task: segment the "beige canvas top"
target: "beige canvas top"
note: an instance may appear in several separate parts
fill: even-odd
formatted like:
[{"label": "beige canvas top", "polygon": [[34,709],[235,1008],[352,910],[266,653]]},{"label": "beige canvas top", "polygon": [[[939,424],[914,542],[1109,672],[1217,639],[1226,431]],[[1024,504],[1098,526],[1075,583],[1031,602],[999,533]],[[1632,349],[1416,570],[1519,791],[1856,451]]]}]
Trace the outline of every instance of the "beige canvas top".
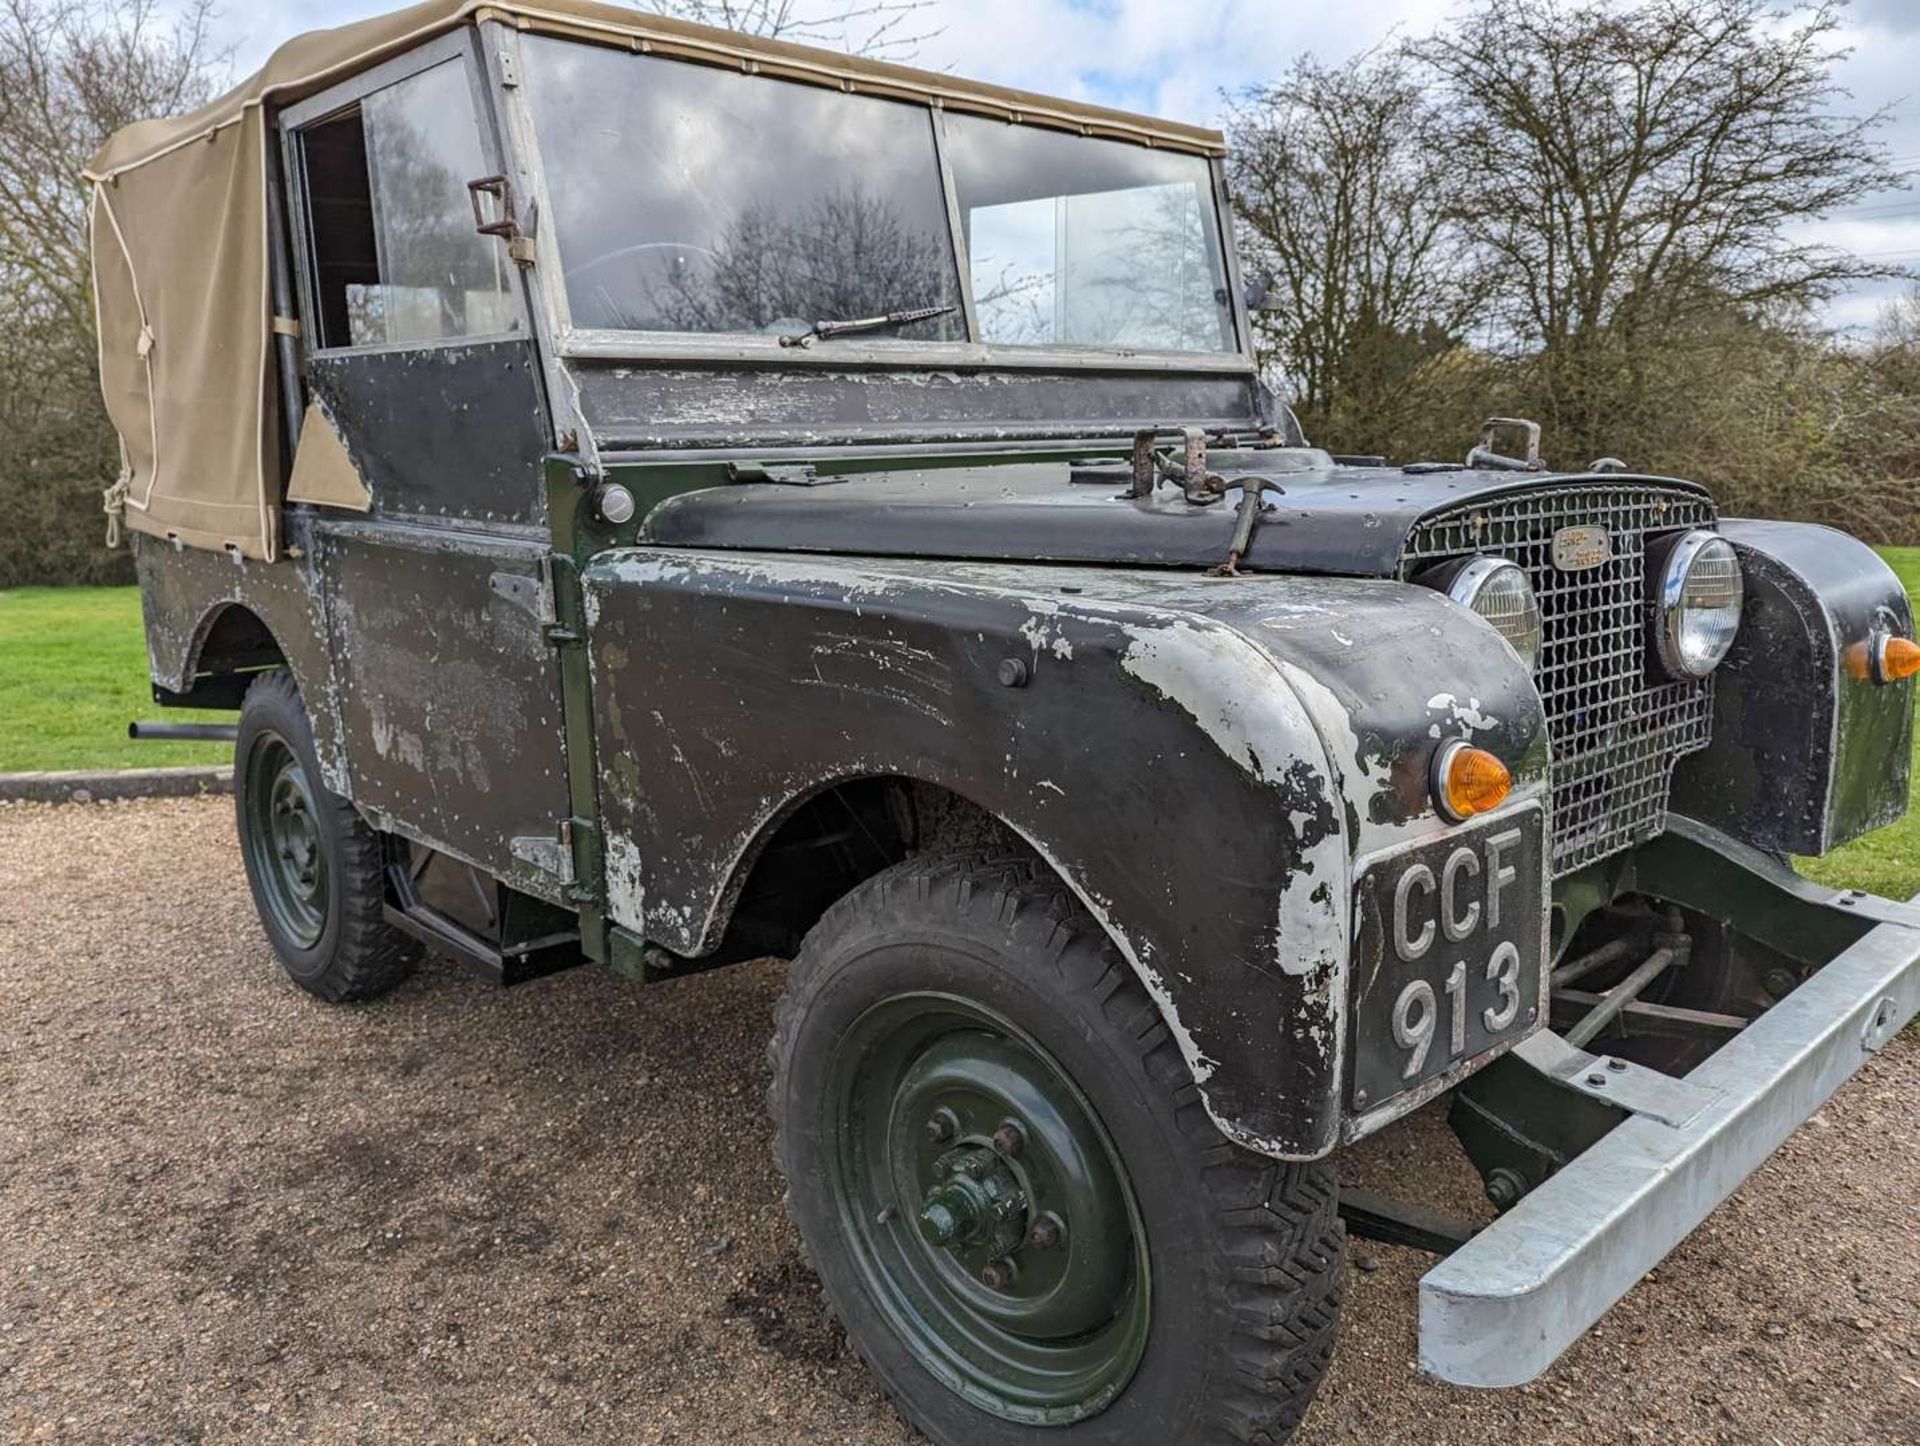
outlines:
[{"label": "beige canvas top", "polygon": [[272,356],[266,203],[267,116],[269,108],[300,100],[435,36],[482,18],[856,91],[1208,155],[1224,150],[1220,133],[807,47],[702,27],[595,0],[426,0],[409,8],[344,27],[302,35],[279,48],[261,70],[210,104],[182,117],[138,123],[116,134],[91,164],[93,255],[103,394],[123,445],[123,474],[109,501],[135,530],[271,561],[278,545],[279,406]]}]

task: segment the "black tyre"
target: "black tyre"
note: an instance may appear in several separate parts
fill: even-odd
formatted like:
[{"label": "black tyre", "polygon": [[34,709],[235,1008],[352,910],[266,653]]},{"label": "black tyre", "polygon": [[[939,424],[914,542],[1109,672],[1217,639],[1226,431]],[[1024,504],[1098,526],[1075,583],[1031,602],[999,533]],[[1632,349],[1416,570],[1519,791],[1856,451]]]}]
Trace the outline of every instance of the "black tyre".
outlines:
[{"label": "black tyre", "polygon": [[1153,1004],[1098,928],[1052,875],[1028,859],[946,856],[903,863],[848,894],[810,933],[793,968],[770,1053],[777,1159],[788,1183],[790,1208],[848,1336],[907,1418],[936,1442],[968,1446],[1283,1442],[1294,1432],[1316,1391],[1332,1350],[1342,1285],[1343,1235],[1332,1178],[1321,1166],[1276,1164],[1230,1145],[1207,1116],[1185,1062]]},{"label": "black tyre", "polygon": [[287,973],[302,989],[331,1002],[363,1001],[387,992],[408,976],[420,952],[417,943],[384,922],[383,842],[347,802],[324,789],[308,719],[291,675],[278,669],[260,676],[247,690],[238,724],[235,759],[236,820],[250,889],[266,933]]}]

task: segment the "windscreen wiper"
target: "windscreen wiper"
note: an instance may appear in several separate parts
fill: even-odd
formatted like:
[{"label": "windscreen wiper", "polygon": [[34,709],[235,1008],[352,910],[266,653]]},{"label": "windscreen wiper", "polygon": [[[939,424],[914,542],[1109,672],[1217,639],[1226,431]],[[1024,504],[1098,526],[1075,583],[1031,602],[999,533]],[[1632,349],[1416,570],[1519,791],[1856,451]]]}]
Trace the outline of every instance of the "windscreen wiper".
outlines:
[{"label": "windscreen wiper", "polygon": [[779,340],[782,347],[809,347],[816,341],[851,334],[900,328],[951,314],[959,310],[957,303],[890,312],[884,315],[855,319],[819,320],[806,332],[795,335],[782,335]]}]

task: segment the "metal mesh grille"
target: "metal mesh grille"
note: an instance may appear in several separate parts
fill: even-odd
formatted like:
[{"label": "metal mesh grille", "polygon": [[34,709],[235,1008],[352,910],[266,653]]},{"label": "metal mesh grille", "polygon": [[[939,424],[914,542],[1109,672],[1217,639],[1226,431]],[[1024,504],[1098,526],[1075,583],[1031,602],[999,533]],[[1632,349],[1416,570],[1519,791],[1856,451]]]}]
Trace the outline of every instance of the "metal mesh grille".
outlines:
[{"label": "metal mesh grille", "polygon": [[[1672,769],[1678,758],[1709,743],[1712,684],[1651,681],[1646,656],[1644,559],[1646,534],[1714,524],[1712,503],[1679,489],[1632,486],[1555,488],[1461,506],[1423,521],[1409,541],[1402,575],[1408,576],[1436,562],[1475,554],[1510,558],[1528,573],[1539,599],[1545,637],[1537,677],[1549,725],[1553,768],[1553,866],[1556,879],[1652,837],[1664,830]],[[1603,527],[1611,536],[1612,560],[1588,570],[1563,572],[1553,564],[1553,536],[1569,526]]]}]

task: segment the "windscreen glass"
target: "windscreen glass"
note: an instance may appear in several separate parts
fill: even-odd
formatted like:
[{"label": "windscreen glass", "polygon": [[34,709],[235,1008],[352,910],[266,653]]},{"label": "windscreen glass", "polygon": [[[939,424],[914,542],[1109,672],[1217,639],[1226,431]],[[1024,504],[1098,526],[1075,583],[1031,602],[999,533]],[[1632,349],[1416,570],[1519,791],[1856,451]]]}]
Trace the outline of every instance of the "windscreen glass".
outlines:
[{"label": "windscreen glass", "polygon": [[1210,166],[1200,157],[954,114],[947,122],[947,146],[966,242],[982,341],[1000,344],[1222,353],[1236,349]]},{"label": "windscreen glass", "polygon": [[525,85],[542,158],[574,327],[652,332],[798,334],[819,321],[856,319],[927,307],[954,307],[945,316],[876,334],[920,341],[965,339],[959,279],[928,109],[662,58],[530,35],[524,42]]}]

